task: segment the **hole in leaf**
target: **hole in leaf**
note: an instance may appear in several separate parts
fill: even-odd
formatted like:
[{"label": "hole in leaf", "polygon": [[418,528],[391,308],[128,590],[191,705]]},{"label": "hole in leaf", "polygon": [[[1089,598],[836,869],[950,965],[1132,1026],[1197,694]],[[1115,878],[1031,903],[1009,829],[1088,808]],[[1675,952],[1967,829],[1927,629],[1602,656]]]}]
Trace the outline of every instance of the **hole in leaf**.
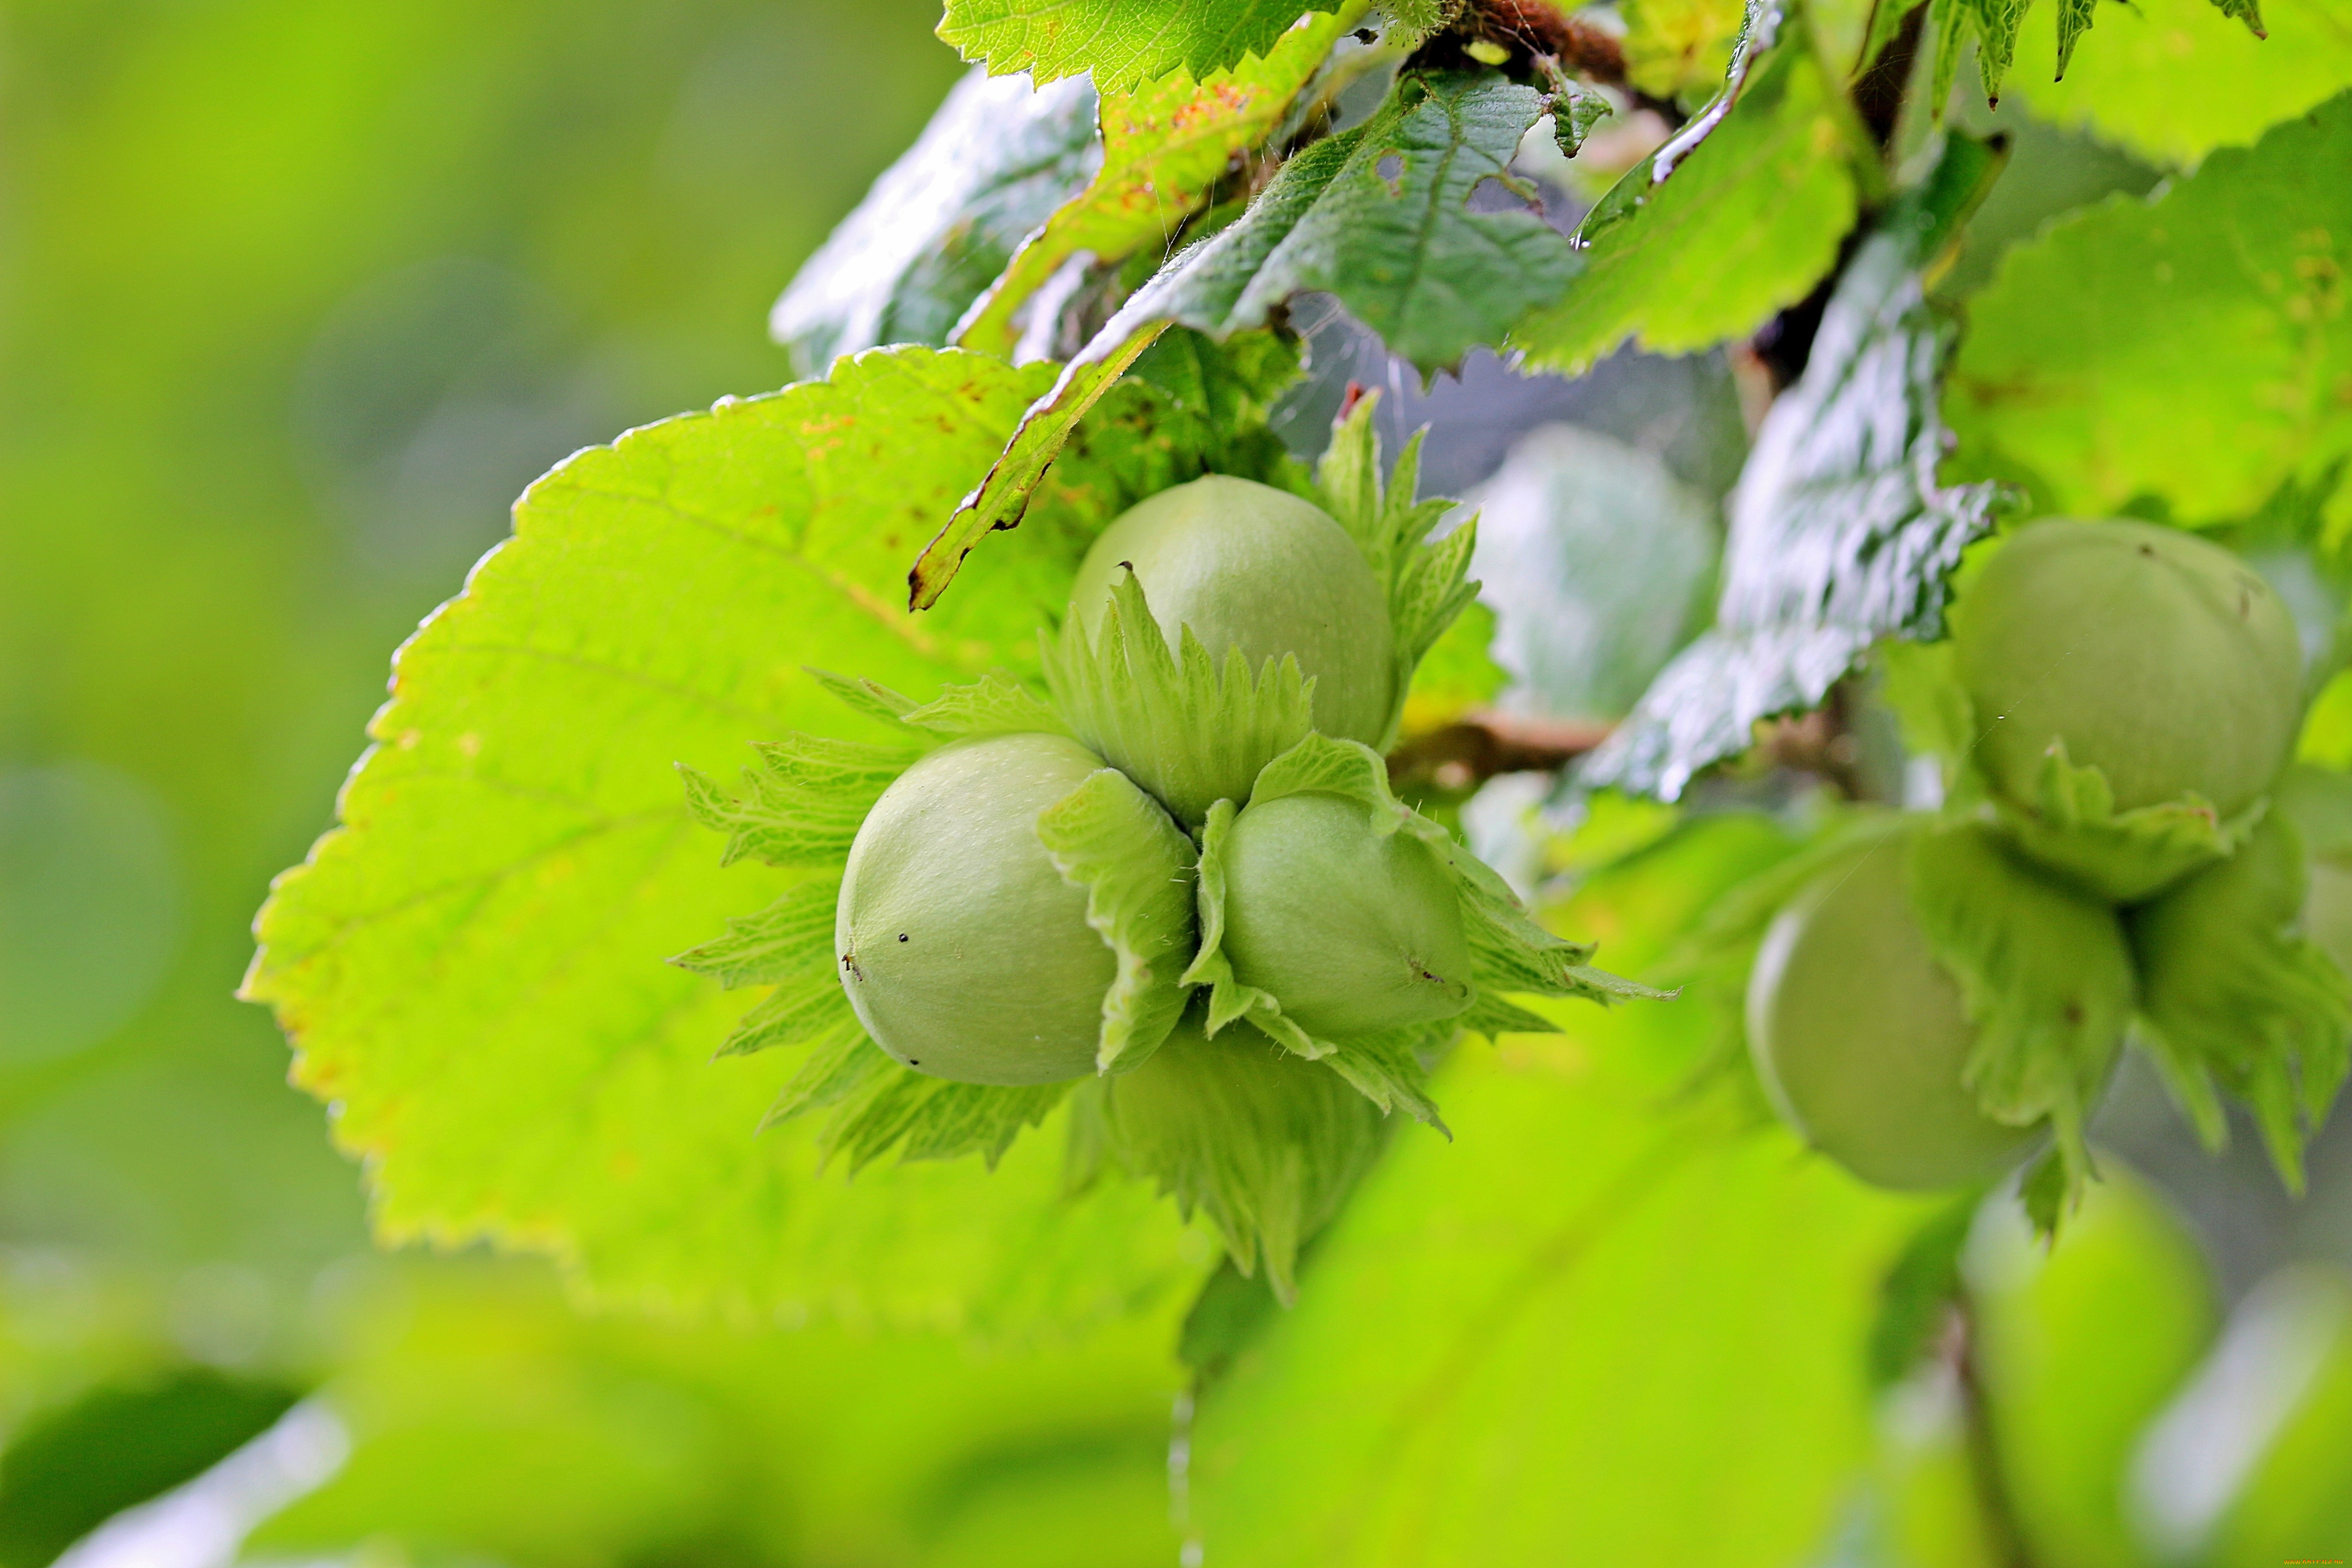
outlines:
[{"label": "hole in leaf", "polygon": [[1530,203],[1496,175],[1488,175],[1480,180],[1472,189],[1465,200],[1465,210],[1474,213],[1523,212],[1529,210]]},{"label": "hole in leaf", "polygon": [[1376,162],[1375,174],[1387,186],[1391,196],[1402,196],[1402,178],[1404,168],[1404,161],[1401,154],[1392,152],[1384,154]]}]

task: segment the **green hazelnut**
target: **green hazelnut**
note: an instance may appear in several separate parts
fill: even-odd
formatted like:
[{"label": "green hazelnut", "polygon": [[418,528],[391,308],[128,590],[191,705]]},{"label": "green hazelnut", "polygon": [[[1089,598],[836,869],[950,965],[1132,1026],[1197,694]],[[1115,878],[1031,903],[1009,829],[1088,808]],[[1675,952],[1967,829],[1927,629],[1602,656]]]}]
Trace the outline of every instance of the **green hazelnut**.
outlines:
[{"label": "green hazelnut", "polygon": [[1961,990],[1935,957],[1912,906],[1900,840],[1840,862],[1809,884],[1772,922],[1758,955],[1747,994],[1747,1024],[1752,1056],[1769,1095],[1782,1116],[1804,1139],[1866,1182],[1895,1189],[1931,1189],[1987,1177],[2017,1161],[2043,1137],[2040,1129],[2008,1126],[1984,1114],[1961,1078],[1977,1030],[1964,1011]]},{"label": "green hazelnut", "polygon": [[1977,754],[1994,787],[2013,802],[2031,803],[2045,753],[2061,741],[2073,764],[2096,767],[2106,777],[2119,812],[2200,795],[2225,818],[2239,815],[2264,792],[2285,761],[2300,719],[2301,655],[2293,619],[2273,589],[2232,552],[2183,531],[2133,521],[2045,521],[2023,529],[2000,547],[1956,603],[1951,616],[1958,677],[1973,703],[1981,741]]},{"label": "green hazelnut", "polygon": [[[1180,627],[1188,626],[1221,669],[1229,649],[1238,647],[1254,673],[1267,660],[1292,655],[1315,685],[1311,708],[1317,731],[1380,745],[1394,704],[1394,647],[1386,595],[1353,538],[1325,511],[1296,495],[1249,480],[1213,474],[1162,491],[1129,509],[1099,536],[1078,568],[1070,601],[1091,639],[1122,569],[1133,571],[1171,648],[1178,647]],[[1246,778],[1230,797],[1246,798]]]},{"label": "green hazelnut", "polygon": [[964,1082],[1019,1086],[1077,1078],[1094,1071],[1105,997],[1118,968],[1113,951],[1087,922],[1087,894],[1060,875],[1035,831],[1038,816],[1106,765],[1099,757],[1065,737],[1024,732],[958,742],[921,758],[884,793],[862,824],[848,856],[836,912],[835,950],[841,983],[860,1022],[883,1051],[917,1071]]},{"label": "green hazelnut", "polygon": [[1251,805],[1237,815],[1223,849],[1226,893],[1223,948],[1238,982],[1270,994],[1286,1016],[1316,1037],[1338,1038],[1444,1019],[1465,1010],[1475,998],[1469,952],[1455,884],[1431,847],[1408,833],[1378,834],[1366,806],[1339,795],[1304,792]]}]

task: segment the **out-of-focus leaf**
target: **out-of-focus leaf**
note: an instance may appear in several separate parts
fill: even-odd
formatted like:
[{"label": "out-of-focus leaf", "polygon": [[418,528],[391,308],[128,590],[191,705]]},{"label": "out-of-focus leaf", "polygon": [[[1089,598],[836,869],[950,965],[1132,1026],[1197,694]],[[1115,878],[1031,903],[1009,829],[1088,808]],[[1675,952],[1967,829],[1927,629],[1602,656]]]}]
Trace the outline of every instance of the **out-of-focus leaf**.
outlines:
[{"label": "out-of-focus leaf", "polygon": [[[2234,1312],[2226,1335],[2192,1390],[2167,1415],[2185,1458],[2204,1459],[2201,1474],[2144,1465],[2140,1476],[2143,1507],[2172,1523],[2195,1523],[2178,1504],[2221,1503],[2201,1563],[2212,1564],[2352,1557],[2352,1474],[2343,1458],[2352,1447],[2352,1281],[2340,1268],[2305,1267],[2270,1276]],[[2227,1455],[2199,1454],[2198,1436],[2214,1428],[2217,1417],[2242,1436],[2239,1450]],[[2213,1471],[2225,1465],[2239,1472],[2217,1478],[2235,1487],[2215,1488]],[[2158,1429],[2144,1458],[2156,1458]]]},{"label": "out-of-focus leaf", "polygon": [[1335,11],[1343,0],[949,0],[938,34],[970,60],[983,61],[992,76],[1027,71],[1041,84],[1084,72],[1106,93],[1185,70],[1197,79],[1265,54],[1305,13]]},{"label": "out-of-focus leaf", "polygon": [[1482,73],[1403,77],[1370,121],[1294,155],[1240,219],[1180,255],[1130,298],[1024,417],[1002,459],[923,553],[915,569],[915,605],[935,604],[964,557],[986,532],[1016,524],[1034,486],[1091,404],[1172,323],[1221,338],[1265,324],[1271,312],[1300,290],[1328,290],[1397,352],[1426,368],[1453,363],[1474,344],[1499,342],[1507,327],[1536,302],[1554,297],[1577,265],[1567,241],[1531,212],[1473,212],[1465,205],[1474,189],[1490,178],[1518,188],[1508,166],[1522,136],[1545,110],[1535,89]]},{"label": "out-of-focus leaf", "polygon": [[1101,100],[1102,165],[1087,187],[1061,205],[1013,254],[1003,276],[980,297],[954,334],[958,345],[1012,358],[1022,335],[1015,317],[1065,265],[1082,251],[1097,263],[1113,263],[1149,247],[1167,248],[1184,222],[1244,153],[1263,142],[1322,63],[1342,29],[1363,12],[1362,0],[1348,0],[1340,16],[1308,16],[1261,58],[1253,57],[1197,82],[1183,70]]},{"label": "out-of-focus leaf", "polygon": [[[661,423],[577,456],[532,488],[517,509],[517,532],[402,651],[373,750],[345,788],[341,826],[277,885],[247,994],[274,1004],[298,1047],[297,1080],[336,1106],[337,1141],[369,1162],[379,1231],[388,1240],[495,1241],[558,1253],[611,1294],[982,1325],[1113,1312],[1188,1279],[1176,1220],[1137,1184],[1108,1184],[1066,1204],[1052,1131],[1021,1140],[991,1175],[976,1163],[887,1167],[820,1181],[808,1122],[752,1136],[767,1102],[794,1066],[772,1053],[709,1062],[741,1003],[661,961],[777,895],[801,873],[719,865],[718,842],[690,822],[670,764],[730,771],[752,742],[800,731],[885,740],[881,721],[854,714],[799,667],[822,660],[921,698],[993,666],[1034,670],[1034,627],[1055,617],[1091,533],[1130,500],[1106,450],[1078,454],[1065,492],[957,605],[919,619],[900,607],[899,574],[915,543],[987,463],[1048,374],[971,354],[905,349],[840,361],[831,380]],[[1126,465],[1146,485],[1184,457],[1163,449]]]},{"label": "out-of-focus leaf", "polygon": [[[2352,167],[2352,91],[2272,131],[2252,150],[2219,150],[2196,173],[2152,203],[2114,199],[2060,224],[2037,241],[2011,252],[1993,284],[1971,302],[1969,331],[1948,388],[1947,409],[1969,468],[2025,482],[2039,510],[2094,518],[2138,497],[2159,497],[2182,522],[2208,522],[2249,515],[2292,477],[2310,481],[2352,447],[2352,291],[2345,281],[2352,234],[2352,181],[2320,177],[2319,172]],[[2352,507],[2341,491],[2329,513],[2338,527]]]},{"label": "out-of-focus leaf", "polygon": [[2137,0],[2136,5],[2098,5],[2095,37],[2066,64],[2062,80],[2053,56],[2054,34],[2038,24],[2024,30],[2009,88],[2040,119],[2087,132],[2159,163],[2191,167],[2217,147],[2249,144],[2273,125],[2298,117],[2352,83],[2352,5],[2346,0],[2267,0],[2263,14],[2270,36],[2260,38],[2206,0]]},{"label": "out-of-focus leaf", "polygon": [[[578,1568],[612,1564],[953,1563],[976,1568],[1147,1568],[1173,1555],[1164,1503],[1166,1414],[1181,1376],[1168,1352],[1182,1301],[1068,1343],[976,1353],[947,1333],[875,1334],[819,1324],[684,1325],[632,1314],[581,1314],[536,1269],[437,1265],[379,1279],[321,1399],[351,1433],[352,1455],[335,1479],[263,1525],[250,1546],[256,1560],[337,1557],[368,1542],[404,1549],[407,1561],[490,1561]],[[988,1543],[1012,1525],[1025,1526],[1027,1552]]]},{"label": "out-of-focus leaf", "polygon": [[1988,1204],[1966,1258],[1981,1375],[2007,1491],[2039,1560],[2088,1568],[2134,1568],[2146,1561],[2124,1518],[2126,1469],[2147,1424],[2192,1370],[2214,1332],[2212,1287],[2196,1241],[2154,1194],[2110,1160],[2046,1252],[2011,1204]]},{"label": "out-of-focus leaf", "polygon": [[1498,620],[1491,653],[1513,682],[1505,704],[1516,710],[1558,718],[1616,718],[1627,710],[1689,635],[1711,582],[1721,537],[1711,503],[1676,479],[1654,456],[1610,437],[1563,425],[1542,426],[1519,441],[1503,468],[1475,498],[1482,511],[1472,572]]},{"label": "out-of-focus leaf", "polygon": [[[2018,37],[2032,0],[1930,0],[1927,26],[1935,42],[1936,64],[1929,101],[1938,110],[1948,101],[1962,56],[1969,42],[1975,43],[1978,71],[1990,102],[1996,103],[2015,53]],[[2080,13],[2071,5],[2062,5],[2061,16],[2079,16]]]},{"label": "out-of-focus leaf", "polygon": [[1898,205],[1855,256],[1827,306],[1804,375],[1769,412],[1732,501],[1724,584],[1714,628],[1678,656],[1584,771],[1587,780],[1675,799],[1698,768],[1747,749],[1755,721],[1815,704],[1872,644],[1885,636],[1933,637],[1940,628],[1946,579],[1966,545],[1990,527],[1994,487],[1944,488],[1935,478],[1945,436],[1935,405],[1946,332],[1926,302],[1919,269],[1942,249],[1998,170],[1999,155],[1986,145],[1955,135],[1928,184]]},{"label": "out-of-focus leaf", "polygon": [[920,137],[877,181],[866,198],[796,275],[770,314],[770,333],[791,351],[800,374],[820,376],[835,357],[888,342],[943,344],[964,312],[1001,272],[1024,239],[1094,175],[1102,160],[1095,92],[1081,79],[1035,89],[1024,79],[992,79],[976,68],[952,89]]},{"label": "out-of-focus leaf", "polygon": [[1720,124],[1661,181],[1656,159],[1643,159],[1598,205],[1580,230],[1585,265],[1559,297],[1512,329],[1512,341],[1536,365],[1578,374],[1630,339],[1656,353],[1686,353],[1751,332],[1776,310],[1804,297],[1836,261],[1840,242],[1853,222],[1857,197],[1837,95],[1814,53],[1798,38],[1773,49]]},{"label": "out-of-focus leaf", "polygon": [[7,1568],[42,1568],[70,1544],[123,1509],[149,1500],[194,1477],[268,1427],[293,1405],[298,1392],[283,1386],[233,1378],[207,1369],[188,1369],[155,1381],[100,1386],[62,1409],[41,1415],[12,1434],[0,1458],[0,1564]]},{"label": "out-of-focus leaf", "polygon": [[1633,1563],[1802,1562],[1823,1542],[1870,1440],[1869,1396],[1859,1351],[1880,1279],[1920,1206],[1865,1191],[1774,1128],[1743,1132],[1722,1096],[1662,1113],[1658,1096],[1695,1041],[1690,1022],[1664,1007],[1559,1017],[1569,1037],[1518,1037],[1462,1053],[1444,1076],[1460,1141],[1402,1141],[1308,1259],[1297,1306],[1244,1343],[1224,1377],[1203,1394],[1190,1452],[1193,1521],[1210,1560],[1235,1564],[1517,1563],[1558,1560]]},{"label": "out-of-focus leaf", "polygon": [[1720,84],[1745,17],[1745,0],[1632,0],[1622,8],[1627,29],[1623,42],[1628,82],[1641,91],[1669,101],[1691,93],[1702,93]]}]

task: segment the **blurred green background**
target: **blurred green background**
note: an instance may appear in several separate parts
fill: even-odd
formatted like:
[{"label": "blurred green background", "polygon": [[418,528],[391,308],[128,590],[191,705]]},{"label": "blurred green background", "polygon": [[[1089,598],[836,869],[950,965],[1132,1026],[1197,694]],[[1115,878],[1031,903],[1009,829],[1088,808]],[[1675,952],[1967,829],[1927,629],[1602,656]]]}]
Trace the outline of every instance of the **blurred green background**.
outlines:
[{"label": "blurred green background", "polygon": [[336,1485],[281,1518],[252,1550],[521,1562],[1053,1562],[1024,1519],[1050,1508],[1077,1563],[1163,1562],[1171,1323],[1139,1323],[1097,1345],[983,1359],[958,1345],[614,1321],[575,1315],[544,1265],[373,1256],[355,1170],[329,1148],[319,1107],[285,1087],[286,1047],[266,1013],[232,1000],[266,884],[324,828],[395,645],[500,535],[522,484],[574,448],[639,423],[790,378],[762,324],[780,284],[914,133],[961,67],[934,37],[933,0],[501,0],[497,4],[25,0],[0,16],[0,1564],[42,1563],[110,1511],[206,1465],[327,1379],[359,1444]]}]

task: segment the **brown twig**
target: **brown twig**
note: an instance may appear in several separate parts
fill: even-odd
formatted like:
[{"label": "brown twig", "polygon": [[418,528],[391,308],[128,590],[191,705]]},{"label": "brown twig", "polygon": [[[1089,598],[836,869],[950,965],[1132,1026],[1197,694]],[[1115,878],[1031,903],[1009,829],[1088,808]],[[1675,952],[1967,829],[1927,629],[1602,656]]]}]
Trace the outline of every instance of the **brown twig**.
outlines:
[{"label": "brown twig", "polygon": [[1408,741],[1388,757],[1392,786],[1424,785],[1448,791],[1465,790],[1502,773],[1554,771],[1594,750],[1611,732],[1607,723],[1551,721],[1483,710]]},{"label": "brown twig", "polygon": [[1942,1350],[1956,1380],[1971,1481],[1984,1529],[1986,1546],[1998,1568],[2037,1568],[2035,1553],[2018,1515],[1983,1380],[1981,1338],[1975,1309],[1964,1289],[1956,1297]]}]

